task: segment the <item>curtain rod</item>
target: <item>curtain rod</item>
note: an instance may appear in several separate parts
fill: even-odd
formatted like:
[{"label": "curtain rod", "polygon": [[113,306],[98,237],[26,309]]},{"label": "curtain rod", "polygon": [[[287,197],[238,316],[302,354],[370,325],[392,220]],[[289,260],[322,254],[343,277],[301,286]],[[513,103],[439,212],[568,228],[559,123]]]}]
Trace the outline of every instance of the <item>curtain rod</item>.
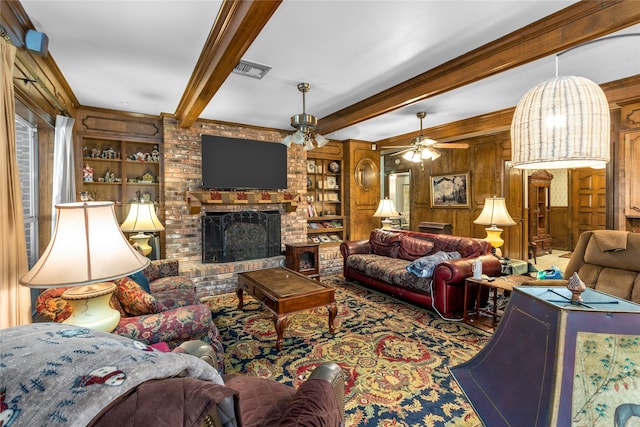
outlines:
[{"label": "curtain rod", "polygon": [[71,116],[68,111],[58,100],[55,96],[49,89],[42,81],[28,64],[19,56],[17,56],[18,61],[25,67],[27,71],[32,77],[27,76],[23,78],[19,77],[14,77],[14,79],[22,80],[25,84],[25,85],[29,83],[38,84],[43,91],[47,98],[53,103],[60,113],[68,117],[72,117]]}]

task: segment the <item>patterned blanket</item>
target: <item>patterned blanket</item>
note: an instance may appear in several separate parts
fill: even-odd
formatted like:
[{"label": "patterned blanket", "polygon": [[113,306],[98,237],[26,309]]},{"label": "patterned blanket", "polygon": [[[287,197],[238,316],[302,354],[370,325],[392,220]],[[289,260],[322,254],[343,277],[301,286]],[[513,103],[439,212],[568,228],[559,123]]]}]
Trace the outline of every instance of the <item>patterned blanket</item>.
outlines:
[{"label": "patterned blanket", "polygon": [[149,380],[173,377],[193,377],[224,385],[223,380],[214,368],[198,358],[183,354],[159,352],[139,342],[112,334],[56,323],[39,323],[0,330],[0,426],[83,426],[89,423],[103,408],[138,385]]}]

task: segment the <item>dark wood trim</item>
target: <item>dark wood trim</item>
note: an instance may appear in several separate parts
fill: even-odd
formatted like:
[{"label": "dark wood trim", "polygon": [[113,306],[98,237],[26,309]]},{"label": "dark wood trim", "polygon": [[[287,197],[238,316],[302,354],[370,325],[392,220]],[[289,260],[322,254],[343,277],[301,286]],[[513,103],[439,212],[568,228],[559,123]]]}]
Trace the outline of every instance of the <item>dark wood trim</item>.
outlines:
[{"label": "dark wood trim", "polygon": [[[46,109],[49,114],[63,113],[73,116],[79,105],[79,102],[51,55],[44,57],[36,54],[32,54],[24,48],[24,38],[28,29],[36,29],[19,1],[9,0],[3,2],[0,11],[0,17],[2,25],[13,45],[17,47],[16,59],[14,69],[14,77],[18,78],[14,84],[16,91],[25,93],[26,97],[34,99],[33,104],[37,103],[40,109]],[[25,84],[19,80],[23,78],[36,81],[33,83],[29,83],[39,95],[35,96],[29,86],[23,90]]]},{"label": "dark wood trim", "polygon": [[383,114],[525,64],[627,27],[640,22],[640,9],[635,1],[581,1],[555,13],[417,76],[331,114],[319,120],[320,133],[327,134],[378,116]]},{"label": "dark wood trim", "polygon": [[175,113],[180,127],[185,128],[190,128],[222,85],[244,54],[261,31],[280,4],[282,0],[243,1],[224,0],[218,15]]}]

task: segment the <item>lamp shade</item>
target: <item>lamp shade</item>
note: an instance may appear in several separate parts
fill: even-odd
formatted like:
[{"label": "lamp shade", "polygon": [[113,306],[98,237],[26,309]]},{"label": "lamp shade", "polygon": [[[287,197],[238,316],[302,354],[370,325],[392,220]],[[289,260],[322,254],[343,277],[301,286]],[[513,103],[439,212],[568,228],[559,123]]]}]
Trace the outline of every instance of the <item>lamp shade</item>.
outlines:
[{"label": "lamp shade", "polygon": [[520,169],[595,167],[606,165],[610,157],[610,112],[605,94],[597,84],[585,78],[573,76],[563,76],[542,82],[527,92],[517,105],[514,114],[511,127],[512,166]]},{"label": "lamp shade", "polygon": [[159,220],[155,212],[155,207],[153,203],[132,203],[127,217],[120,227],[123,232],[153,232],[162,231],[165,229]]},{"label": "lamp shade", "polygon": [[495,198],[485,198],[485,204],[481,213],[474,221],[475,224],[497,226],[514,226],[516,223],[511,217],[507,210],[504,198],[493,197]]},{"label": "lamp shade", "polygon": [[384,218],[390,217],[399,216],[399,213],[397,212],[393,203],[390,199],[386,198],[381,200],[377,209],[373,216],[376,217],[386,217]]},{"label": "lamp shade", "polygon": [[63,286],[78,286],[112,280],[128,275],[143,269],[150,263],[149,259],[138,253],[128,242],[120,229],[115,215],[113,202],[82,202],[56,205],[56,225],[51,241],[38,261],[30,271],[19,279],[21,284],[32,288],[45,288]]}]

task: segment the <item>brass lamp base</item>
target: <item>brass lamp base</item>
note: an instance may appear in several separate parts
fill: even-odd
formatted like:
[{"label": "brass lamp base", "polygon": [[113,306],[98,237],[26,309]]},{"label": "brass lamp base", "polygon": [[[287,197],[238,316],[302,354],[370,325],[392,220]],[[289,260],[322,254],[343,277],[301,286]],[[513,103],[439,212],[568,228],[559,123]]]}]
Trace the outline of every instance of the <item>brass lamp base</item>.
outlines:
[{"label": "brass lamp base", "polygon": [[392,229],[393,221],[388,218],[385,219],[381,221],[382,225],[382,229]]},{"label": "brass lamp base", "polygon": [[142,254],[147,257],[152,251],[152,247],[148,244],[149,240],[152,236],[143,233],[139,233],[134,235],[128,236],[131,242],[138,245]]},{"label": "brass lamp base", "polygon": [[116,327],[121,317],[119,312],[111,307],[109,303],[112,294],[116,289],[115,283],[99,283],[95,284],[80,286],[71,288],[66,291],[60,296],[69,303],[72,309],[72,315],[62,323],[69,324],[107,332],[112,332]]},{"label": "brass lamp base", "polygon": [[504,240],[500,237],[503,230],[494,226],[491,227],[485,228],[487,235],[484,239],[490,243],[495,250],[495,255],[501,257],[502,253],[500,247],[504,244]]}]

